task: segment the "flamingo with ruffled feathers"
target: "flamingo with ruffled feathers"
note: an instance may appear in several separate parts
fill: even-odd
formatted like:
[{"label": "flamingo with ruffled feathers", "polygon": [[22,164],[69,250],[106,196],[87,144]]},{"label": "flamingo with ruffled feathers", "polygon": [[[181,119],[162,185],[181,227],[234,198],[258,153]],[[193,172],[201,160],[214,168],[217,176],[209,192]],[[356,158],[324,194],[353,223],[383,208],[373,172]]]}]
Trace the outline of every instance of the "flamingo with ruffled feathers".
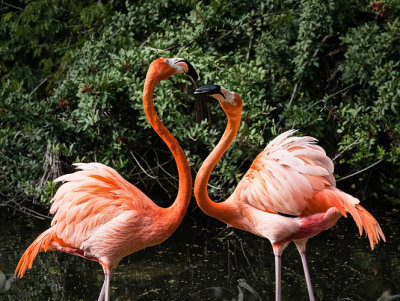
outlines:
[{"label": "flamingo with ruffled feathers", "polygon": [[385,238],[380,226],[373,216],[359,204],[359,200],[337,188],[333,174],[334,167],[331,159],[327,157],[324,150],[316,144],[316,139],[308,136],[302,137],[293,136],[296,130],[290,130],[281,134],[271,141],[261,153],[256,157],[251,166],[230,197],[225,201],[218,203],[212,201],[208,195],[207,186],[212,171],[234,139],[239,129],[242,109],[242,100],[238,94],[217,85],[208,85],[195,90],[195,95],[209,95],[218,100],[227,117],[227,125],[224,133],[220,141],[202,165],[196,176],[194,188],[195,197],[199,207],[209,216],[216,218],[233,227],[244,230],[268,239],[271,243],[275,257],[276,297],[277,301],[281,299],[281,256],[284,249],[290,242],[294,242],[301,256],[304,271],[310,300],[315,300],[306,259],[306,243],[308,239],[334,226],[339,218],[350,213],[357,225],[361,236],[363,228],[369,239],[372,250],[379,240]]},{"label": "flamingo with ruffled feathers", "polygon": [[50,228],[39,235],[23,254],[14,272],[21,278],[27,269],[31,267],[35,257],[40,251],[60,251],[99,262],[103,269],[105,277],[99,300],[109,300],[109,289],[111,275],[122,258],[134,252],[160,243],[167,239],[178,227],[184,216],[191,198],[192,184],[191,170],[184,152],[176,140],[163,124],[156,114],[153,103],[153,92],[157,83],[168,78],[177,73],[185,73],[194,79],[198,78],[196,72],[186,60],[177,58],[170,59],[160,58],[151,63],[146,76],[143,93],[143,102],[145,113],[151,125],[156,132],[167,145],[176,161],[179,177],[179,187],[177,196],[173,204],[167,208],[159,207],[140,190],[122,178],[115,170],[100,163],[79,163],[74,165],[80,170],[60,177],[54,182],[64,182],[57,191],[54,197],[50,213],[54,215]]}]

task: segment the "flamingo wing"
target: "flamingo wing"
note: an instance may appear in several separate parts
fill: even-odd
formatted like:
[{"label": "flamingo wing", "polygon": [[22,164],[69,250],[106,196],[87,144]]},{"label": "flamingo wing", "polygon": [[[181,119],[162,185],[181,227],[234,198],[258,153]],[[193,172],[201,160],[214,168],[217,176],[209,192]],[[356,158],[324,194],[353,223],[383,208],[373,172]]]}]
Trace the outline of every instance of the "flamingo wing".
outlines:
[{"label": "flamingo wing", "polygon": [[78,248],[96,232],[100,228],[107,223],[129,211],[135,214],[135,211],[143,213],[142,209],[151,211],[155,205],[151,201],[147,196],[134,186],[122,178],[115,170],[100,163],[79,163],[74,165],[80,170],[73,173],[62,176],[54,180],[57,182],[65,182],[60,187],[54,197],[50,213],[55,214],[52,221],[52,228],[55,228],[55,234],[62,245],[70,246],[74,248]]},{"label": "flamingo wing", "polygon": [[239,185],[240,199],[261,210],[273,213],[282,213],[299,216],[303,214],[310,205],[315,207],[313,195],[318,192],[330,187],[334,188],[336,184],[333,174],[334,167],[331,159],[327,157],[325,152],[321,147],[316,144],[317,140],[315,138],[307,136],[299,137],[292,136],[295,130],[290,130],[281,134],[271,141],[261,153],[256,158]]}]

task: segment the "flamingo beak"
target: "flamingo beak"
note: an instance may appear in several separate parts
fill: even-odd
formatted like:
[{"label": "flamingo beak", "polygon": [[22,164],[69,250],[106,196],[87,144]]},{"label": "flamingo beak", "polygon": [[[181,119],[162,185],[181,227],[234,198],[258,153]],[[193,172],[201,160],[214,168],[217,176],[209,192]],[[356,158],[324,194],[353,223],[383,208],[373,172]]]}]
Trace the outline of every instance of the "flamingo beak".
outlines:
[{"label": "flamingo beak", "polygon": [[197,88],[194,92],[195,95],[209,95],[218,94],[225,98],[224,94],[221,91],[221,86],[217,85],[208,85],[204,86]]},{"label": "flamingo beak", "polygon": [[196,71],[192,65],[187,61],[183,59],[184,60],[179,60],[179,62],[184,62],[188,67],[188,71],[185,73],[194,81],[196,81],[198,79],[198,75]]}]

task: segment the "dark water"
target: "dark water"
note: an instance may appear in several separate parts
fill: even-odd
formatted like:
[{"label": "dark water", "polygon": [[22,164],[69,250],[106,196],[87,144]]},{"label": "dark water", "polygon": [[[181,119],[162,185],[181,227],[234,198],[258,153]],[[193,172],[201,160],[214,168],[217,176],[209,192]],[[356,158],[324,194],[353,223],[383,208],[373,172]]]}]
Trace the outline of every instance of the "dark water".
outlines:
[{"label": "dark water", "polygon": [[[172,237],[160,245],[143,250],[125,258],[118,267],[112,279],[112,300],[274,300],[274,259],[271,247],[268,241],[244,232],[230,228],[204,215],[198,210],[185,217],[182,225]],[[380,222],[387,239],[387,243],[381,243],[374,251],[370,251],[368,239],[358,236],[356,226],[352,220],[342,218],[335,227],[310,240],[308,244],[308,260],[315,293],[317,300],[376,300],[386,291],[390,290],[392,295],[400,294],[400,229],[399,212],[394,209],[380,212],[372,212]],[[58,252],[40,253],[24,278],[16,281],[8,292],[0,295],[0,300],[96,300],[103,281],[103,273],[99,264]],[[41,221],[30,219],[24,216],[10,217],[10,213],[0,206],[0,263],[5,274],[13,272],[21,254],[34,238],[49,226],[50,221]],[[282,300],[308,300],[308,296],[300,259],[294,245],[290,245],[283,254],[282,265]]]}]

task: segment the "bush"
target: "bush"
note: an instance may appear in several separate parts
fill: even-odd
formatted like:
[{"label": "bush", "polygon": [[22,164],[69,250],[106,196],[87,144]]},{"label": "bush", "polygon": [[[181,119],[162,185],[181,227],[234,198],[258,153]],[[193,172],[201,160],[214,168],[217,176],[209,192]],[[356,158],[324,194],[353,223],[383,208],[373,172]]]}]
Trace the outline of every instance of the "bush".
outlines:
[{"label": "bush", "polygon": [[[66,1],[31,1],[21,12],[8,6],[0,24],[2,57],[0,63],[2,69],[0,149],[2,153],[1,191],[3,205],[16,195],[21,199],[49,201],[56,187],[50,182],[59,174],[72,171],[70,163],[96,161],[110,165],[156,200],[168,200],[175,195],[177,187],[175,165],[166,147],[149,126],[142,108],[142,91],[146,70],[152,60],[159,57],[184,57],[193,63],[202,78],[198,85],[216,83],[239,93],[244,101],[243,121],[236,141],[218,165],[212,177],[210,191],[216,199],[225,199],[236,185],[256,155],[277,134],[291,128],[300,128],[299,134],[315,136],[335,161],[339,177],[365,170],[338,184],[353,188],[356,197],[368,196],[373,192],[387,200],[398,203],[399,143],[400,134],[399,115],[399,5],[394,1],[381,1],[379,5],[364,1],[292,1],[281,3],[274,1],[252,1],[244,3],[228,1],[137,1],[133,4],[89,2],[85,7],[76,4],[65,12]],[[195,100],[192,94],[193,88],[184,75],[178,75],[159,85],[155,92],[155,107],[161,119],[176,137],[188,155],[192,167],[196,172],[204,159],[217,143],[225,127],[225,116],[216,102],[211,102],[208,121],[195,122],[202,100]],[[32,18],[28,11],[40,12],[41,18]]]}]

